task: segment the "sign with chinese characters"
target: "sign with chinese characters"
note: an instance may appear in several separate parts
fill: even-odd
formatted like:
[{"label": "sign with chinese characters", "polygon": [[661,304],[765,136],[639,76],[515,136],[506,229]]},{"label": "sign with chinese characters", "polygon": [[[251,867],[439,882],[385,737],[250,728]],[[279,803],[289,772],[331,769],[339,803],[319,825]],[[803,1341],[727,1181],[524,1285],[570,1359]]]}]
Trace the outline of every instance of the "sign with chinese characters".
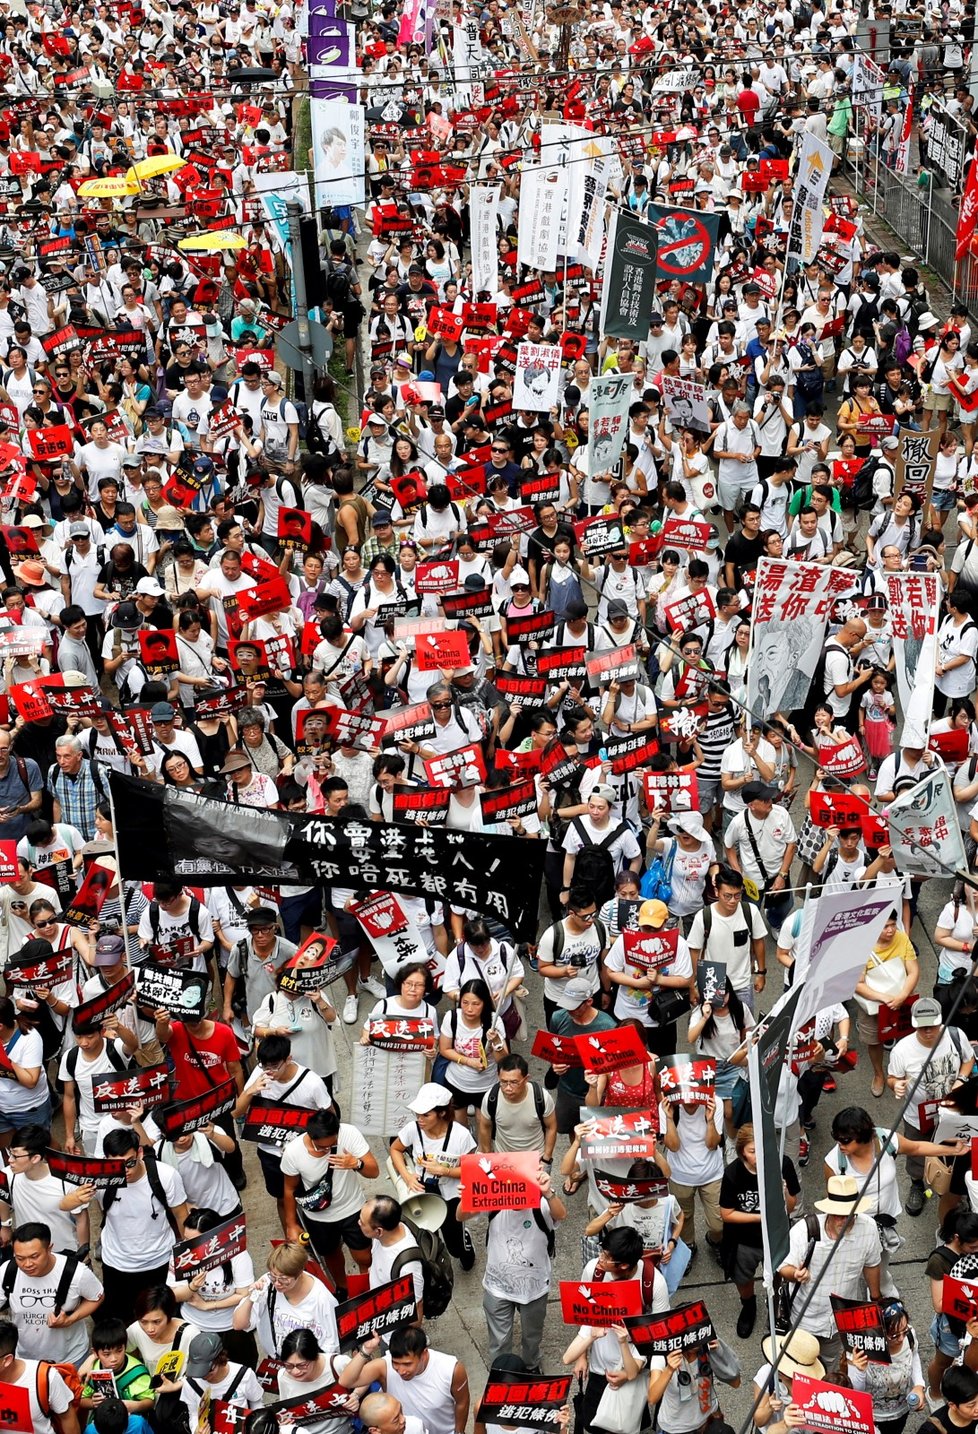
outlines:
[{"label": "sign with chinese characters", "polygon": [[887,814],[891,848],[899,871],[905,875],[940,876],[968,868],[950,779],[946,769],[941,766],[926,775],[911,788],[898,794],[890,805]]},{"label": "sign with chinese characters", "polygon": [[682,771],[670,773],[657,773],[647,772],[643,774],[646,805],[650,812],[668,813],[698,810],[698,781],[695,771]]},{"label": "sign with chinese characters", "polygon": [[951,189],[957,189],[961,179],[966,151],[966,131],[962,124],[950,115],[940,103],[935,103],[928,112],[929,128],[927,139],[927,151],[928,165],[942,171]]},{"label": "sign with chinese characters", "polygon": [[834,601],[852,591],[855,585],[851,573],[815,564],[763,557],[759,560],[751,614],[751,639],[747,707],[761,718],[802,707],[807,698],[815,669],[822,652],[827,619]]},{"label": "sign with chinese characters", "polygon": [[546,1376],[514,1382],[502,1382],[490,1376],[477,1415],[477,1422],[487,1424],[537,1428],[557,1432],[562,1426],[562,1413],[568,1401],[574,1375]]},{"label": "sign with chinese characters", "polygon": [[938,658],[938,633],[943,584],[937,573],[909,572],[885,575],[885,594],[887,599],[889,627],[892,635],[899,700],[904,719],[902,742],[908,746],[926,745],[932,715],[936,665]]},{"label": "sign with chinese characters", "polygon": [[259,1096],[251,1102],[246,1114],[242,1136],[245,1140],[283,1145],[303,1132],[314,1111],[308,1108],[283,1102],[263,1099]]},{"label": "sign with chinese characters", "polygon": [[880,1305],[874,1303],[849,1300],[834,1294],[829,1294],[835,1322],[848,1351],[864,1351],[871,1362],[888,1365],[891,1361]]},{"label": "sign with chinese characters", "polygon": [[593,1178],[596,1191],[611,1203],[631,1203],[654,1199],[663,1199],[668,1195],[669,1183],[666,1177],[643,1179],[630,1179],[626,1176],[618,1176],[602,1171],[595,1171]]},{"label": "sign with chinese characters", "polygon": [[392,978],[406,964],[419,962],[427,965],[428,953],[417,929],[405,914],[395,895],[389,892],[379,891],[349,908],[373,947],[386,974]]},{"label": "sign with chinese characters", "polygon": [[397,1279],[371,1289],[338,1305],[335,1314],[341,1351],[347,1352],[376,1335],[383,1336],[415,1320],[416,1304],[413,1275],[403,1275]]},{"label": "sign with chinese characters", "polygon": [[[705,386],[692,380],[663,374],[662,379],[662,392],[664,404],[674,429],[687,429],[708,434],[711,430],[710,413]],[[672,545],[679,544],[675,534],[669,532],[670,524],[677,520],[667,520],[663,534],[664,541]],[[712,525],[704,522],[694,525],[706,529],[706,539],[713,533]],[[705,546],[705,539],[697,546]]]},{"label": "sign with chinese characters", "polygon": [[138,1001],[147,1010],[166,1008],[175,1019],[200,1020],[206,1008],[209,979],[208,974],[176,967],[165,967],[152,962],[147,962],[139,966],[137,973]]},{"label": "sign with chinese characters", "polygon": [[905,490],[917,496],[922,504],[930,498],[939,443],[939,433],[937,429],[927,432],[919,432],[901,427],[899,438],[900,442],[896,455],[894,493],[896,497]]},{"label": "sign with chinese characters", "polygon": [[654,1355],[665,1355],[676,1350],[683,1351],[707,1344],[715,1338],[715,1331],[704,1302],[696,1300],[659,1314],[644,1314],[639,1318],[625,1321],[631,1340]]},{"label": "sign with chinese characters", "polygon": [[57,1150],[49,1149],[44,1154],[50,1172],[55,1178],[76,1186],[91,1185],[97,1189],[118,1188],[126,1183],[125,1161],[121,1158],[102,1158],[70,1154]]},{"label": "sign with chinese characters", "polygon": [[178,1278],[217,1268],[246,1249],[246,1224],[244,1215],[231,1217],[209,1231],[177,1243],[172,1252],[174,1275]]},{"label": "sign with chinese characters", "polygon": [[618,462],[629,432],[629,407],[632,400],[633,383],[630,375],[609,373],[600,375],[591,381],[588,392],[589,417],[588,446],[589,472],[609,472]]},{"label": "sign with chinese characters", "polygon": [[795,1373],[791,1385],[791,1403],[798,1407],[804,1418],[803,1428],[818,1434],[838,1434],[842,1430],[848,1434],[875,1434],[872,1395],[843,1388],[815,1379]]},{"label": "sign with chinese characters", "polygon": [[365,1136],[387,1136],[414,1118],[408,1107],[425,1079],[425,1053],[412,1049],[382,1050],[373,1045],[365,1046],[358,1044],[354,1048],[354,1064],[353,1085],[350,1108],[357,1112],[357,1126]]},{"label": "sign with chinese characters", "polygon": [[180,1134],[188,1134],[209,1124],[218,1116],[231,1109],[237,1098],[237,1090],[233,1079],[228,1080],[198,1096],[165,1107],[154,1115],[155,1122],[168,1139]]},{"label": "sign with chinese characters", "polygon": [[661,1067],[660,1076],[663,1099],[667,1101],[706,1105],[714,1096],[715,1064],[714,1059],[694,1059],[691,1055],[678,1054],[669,1058],[668,1062]]},{"label": "sign with chinese characters", "polygon": [[653,226],[620,210],[614,210],[608,232],[607,259],[602,292],[601,331],[607,335],[643,340],[648,337],[650,316],[656,299],[655,281],[658,246],[657,232]]},{"label": "sign with chinese characters", "polygon": [[166,1102],[169,1094],[169,1069],[165,1064],[149,1067],[135,1068],[128,1072],[99,1075],[92,1078],[92,1091],[94,1110],[99,1113],[123,1110],[138,1104],[146,1108]]},{"label": "sign with chinese characters", "polygon": [[639,968],[644,972],[663,969],[676,959],[679,935],[678,927],[671,930],[657,932],[629,931],[622,933],[625,959],[631,966]]},{"label": "sign with chinese characters", "polygon": [[512,401],[514,409],[549,413],[557,404],[559,400],[562,352],[560,346],[522,341],[518,346],[516,368],[514,377]]}]

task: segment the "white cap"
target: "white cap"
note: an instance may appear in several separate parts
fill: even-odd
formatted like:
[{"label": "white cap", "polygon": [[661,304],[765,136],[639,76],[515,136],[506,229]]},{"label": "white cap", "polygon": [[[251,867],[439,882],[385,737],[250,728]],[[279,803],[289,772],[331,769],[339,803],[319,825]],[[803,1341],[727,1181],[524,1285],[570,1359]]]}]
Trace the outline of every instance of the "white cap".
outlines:
[{"label": "white cap", "polygon": [[525,585],[529,585],[530,581],[528,572],[522,566],[515,566],[509,577],[509,582],[511,587],[521,584]]},{"label": "white cap", "polygon": [[135,590],[136,594],[142,595],[159,597],[163,595],[164,590],[152,577],[145,577],[137,582]]},{"label": "white cap", "polygon": [[423,1084],[416,1096],[408,1105],[408,1109],[417,1114],[426,1114],[440,1107],[451,1106],[453,1098],[451,1091],[444,1086],[434,1082]]}]

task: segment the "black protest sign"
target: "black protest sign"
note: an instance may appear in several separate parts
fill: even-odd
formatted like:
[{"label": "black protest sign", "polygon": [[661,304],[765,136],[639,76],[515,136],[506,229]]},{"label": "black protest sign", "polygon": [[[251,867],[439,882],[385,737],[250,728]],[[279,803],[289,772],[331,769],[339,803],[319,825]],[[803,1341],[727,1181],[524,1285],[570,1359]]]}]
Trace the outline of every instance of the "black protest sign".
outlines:
[{"label": "black protest sign", "polygon": [[604,1171],[596,1171],[594,1177],[596,1190],[611,1203],[628,1203],[653,1199],[663,1199],[668,1193],[668,1179],[664,1177],[659,1178],[630,1180],[626,1177],[620,1177]]},{"label": "black protest sign", "polygon": [[283,967],[281,985],[290,992],[305,994],[320,990],[328,984],[349,965],[349,961],[339,949],[335,939],[324,933],[314,932],[303,943]]},{"label": "black protest sign", "polygon": [[212,1123],[215,1118],[231,1109],[237,1100],[237,1089],[234,1081],[229,1079],[198,1096],[164,1107],[154,1115],[154,1122],[167,1138],[171,1139],[181,1134],[189,1134]]},{"label": "black protest sign", "polygon": [[72,972],[72,953],[70,949],[55,952],[50,956],[35,962],[30,962],[20,965],[12,961],[6,968],[5,975],[8,987],[24,987],[32,989],[36,987],[50,988],[70,979]]},{"label": "black protest sign", "polygon": [[429,825],[445,825],[452,794],[451,788],[416,789],[412,788],[404,788],[393,792],[393,813],[395,821],[408,822],[416,822],[421,818]]},{"label": "black protest sign", "polygon": [[548,685],[544,677],[516,676],[501,674],[496,677],[494,685],[499,693],[507,699],[511,706],[539,706],[546,696]]},{"label": "black protest sign", "polygon": [[341,1352],[346,1352],[375,1335],[381,1336],[414,1321],[416,1306],[413,1276],[407,1275],[379,1286],[338,1305],[335,1314]]},{"label": "black protest sign", "polygon": [[274,1415],[280,1425],[299,1425],[332,1417],[348,1421],[350,1416],[347,1407],[352,1391],[338,1384],[332,1384],[307,1395],[298,1395],[266,1406],[266,1412]]},{"label": "black protest sign", "polygon": [[483,823],[487,825],[530,815],[536,813],[538,804],[535,779],[531,777],[507,788],[495,790],[481,794],[480,801]]},{"label": "black protest sign", "polygon": [[704,1302],[696,1300],[660,1314],[644,1314],[624,1320],[632,1342],[655,1355],[665,1355],[674,1350],[685,1351],[708,1343],[715,1338],[715,1331]]},{"label": "black protest sign", "polygon": [[174,1275],[179,1278],[211,1270],[229,1261],[246,1248],[246,1224],[244,1215],[231,1217],[208,1232],[200,1234],[175,1244],[172,1254]]},{"label": "black protest sign", "polygon": [[125,1161],[121,1158],[102,1158],[72,1155],[49,1148],[44,1157],[50,1172],[55,1178],[76,1186],[91,1185],[98,1190],[121,1186],[126,1183]]},{"label": "black protest sign", "polygon": [[726,984],[726,963],[721,961],[707,960],[700,960],[697,967],[697,982],[701,1003],[709,1003],[715,1006],[725,990]]},{"label": "black protest sign", "polygon": [[102,1113],[123,1110],[136,1105],[141,1105],[146,1108],[165,1103],[169,1094],[170,1073],[166,1064],[149,1067],[134,1067],[131,1071],[98,1075],[92,1078],[92,1093],[95,1112]]},{"label": "black protest sign", "polygon": [[442,610],[447,618],[454,619],[488,616],[492,616],[492,589],[487,587],[481,590],[447,593],[442,595],[440,601]]},{"label": "black protest sign", "polygon": [[243,1135],[245,1140],[283,1145],[304,1131],[314,1112],[308,1108],[271,1100],[264,1100],[259,1097],[252,1101],[246,1114]]},{"label": "black protest sign", "polygon": [[552,682],[585,677],[587,673],[586,664],[586,649],[582,647],[566,646],[554,647],[537,655],[536,662],[536,671],[538,675],[545,676]]},{"label": "black protest sign", "polygon": [[482,1424],[530,1427],[557,1431],[561,1426],[561,1414],[568,1402],[574,1375],[545,1376],[512,1382],[506,1382],[493,1378],[491,1372],[477,1415],[477,1421]]},{"label": "black protest sign", "polygon": [[79,1025],[91,1025],[96,1026],[127,1004],[135,988],[135,976],[131,970],[118,982],[86,1001],[79,1004],[74,1013],[74,1024]]},{"label": "black protest sign", "polygon": [[612,336],[646,340],[649,332],[649,320],[656,298],[657,233],[653,226],[618,210],[609,239],[609,253],[603,288],[604,310],[601,319],[602,332]]},{"label": "black protest sign", "polygon": [[499,920],[518,940],[535,938],[545,843],[512,841],[509,837],[381,822],[367,822],[270,812],[228,803],[114,773],[109,778],[114,798],[123,878],[144,881],[186,880],[204,886],[228,884],[229,876],[242,883],[320,883],[445,898]]},{"label": "black protest sign", "polygon": [[830,1298],[834,1319],[848,1351],[863,1351],[873,1363],[889,1364],[891,1359],[880,1306],[875,1303],[849,1300],[831,1293]]},{"label": "black protest sign", "polygon": [[154,962],[146,962],[137,969],[138,1003],[146,1010],[154,1011],[164,1007],[174,1018],[184,1020],[201,1020],[206,1010],[209,981],[207,974],[176,967],[164,967]]},{"label": "black protest sign", "polygon": [[536,641],[548,636],[555,630],[557,618],[552,611],[531,612],[525,616],[509,615],[505,618],[506,626],[507,640],[521,645]]},{"label": "black protest sign", "polygon": [[232,687],[212,696],[195,701],[193,710],[195,720],[220,718],[233,715],[249,704],[248,691],[243,687]]}]

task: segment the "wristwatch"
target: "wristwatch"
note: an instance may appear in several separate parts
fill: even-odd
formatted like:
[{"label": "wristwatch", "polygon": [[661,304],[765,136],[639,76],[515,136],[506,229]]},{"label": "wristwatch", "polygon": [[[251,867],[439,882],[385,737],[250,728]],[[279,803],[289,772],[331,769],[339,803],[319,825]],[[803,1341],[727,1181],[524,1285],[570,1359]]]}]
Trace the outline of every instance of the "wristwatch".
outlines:
[{"label": "wristwatch", "polygon": [[362,1173],[364,1166],[364,1161],[361,1156],[357,1161],[355,1168],[357,1173]]}]

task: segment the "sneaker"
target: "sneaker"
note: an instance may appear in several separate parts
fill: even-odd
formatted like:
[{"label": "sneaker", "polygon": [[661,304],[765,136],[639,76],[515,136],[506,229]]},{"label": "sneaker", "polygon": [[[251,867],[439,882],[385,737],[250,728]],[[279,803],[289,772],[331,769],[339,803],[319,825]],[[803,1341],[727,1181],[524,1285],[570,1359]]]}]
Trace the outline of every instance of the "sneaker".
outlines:
[{"label": "sneaker", "polygon": [[907,1214],[913,1217],[919,1216],[922,1212],[925,1200],[925,1192],[923,1183],[919,1181],[912,1181],[904,1208]]},{"label": "sneaker", "polygon": [[810,1156],[810,1143],[806,1136],[802,1135],[799,1140],[798,1161],[798,1166],[804,1168],[809,1164]]},{"label": "sneaker", "polygon": [[462,1235],[462,1252],[459,1258],[460,1267],[467,1272],[473,1268],[475,1261],[475,1250],[470,1236],[467,1230],[463,1226]]},{"label": "sneaker", "polygon": [[806,1131],[813,1131],[816,1127],[816,1122],[814,1118],[800,1120],[801,1128]]},{"label": "sneaker", "polygon": [[378,999],[382,1000],[387,998],[387,992],[385,986],[378,980],[372,976],[368,975],[368,977],[358,981],[358,991],[367,991]]},{"label": "sneaker", "polygon": [[349,993],[345,1000],[342,1013],[342,1019],[345,1024],[353,1024],[357,1021],[358,1015],[358,996],[354,993]]},{"label": "sneaker", "polygon": [[935,1397],[928,1390],[926,1394],[926,1402],[928,1413],[934,1413],[938,1410],[943,1407],[944,1403],[943,1399],[939,1396]]},{"label": "sneaker", "polygon": [[736,1326],[737,1336],[743,1339],[749,1338],[753,1331],[756,1322],[757,1306],[756,1297],[741,1302],[741,1309]]},{"label": "sneaker", "polygon": [[537,954],[537,949],[536,945],[528,945],[527,948],[525,959],[531,970],[536,971],[539,969],[539,962]]},{"label": "sneaker", "polygon": [[823,1093],[834,1093],[837,1089],[837,1083],[833,1075],[827,1075],[823,1084]]}]

